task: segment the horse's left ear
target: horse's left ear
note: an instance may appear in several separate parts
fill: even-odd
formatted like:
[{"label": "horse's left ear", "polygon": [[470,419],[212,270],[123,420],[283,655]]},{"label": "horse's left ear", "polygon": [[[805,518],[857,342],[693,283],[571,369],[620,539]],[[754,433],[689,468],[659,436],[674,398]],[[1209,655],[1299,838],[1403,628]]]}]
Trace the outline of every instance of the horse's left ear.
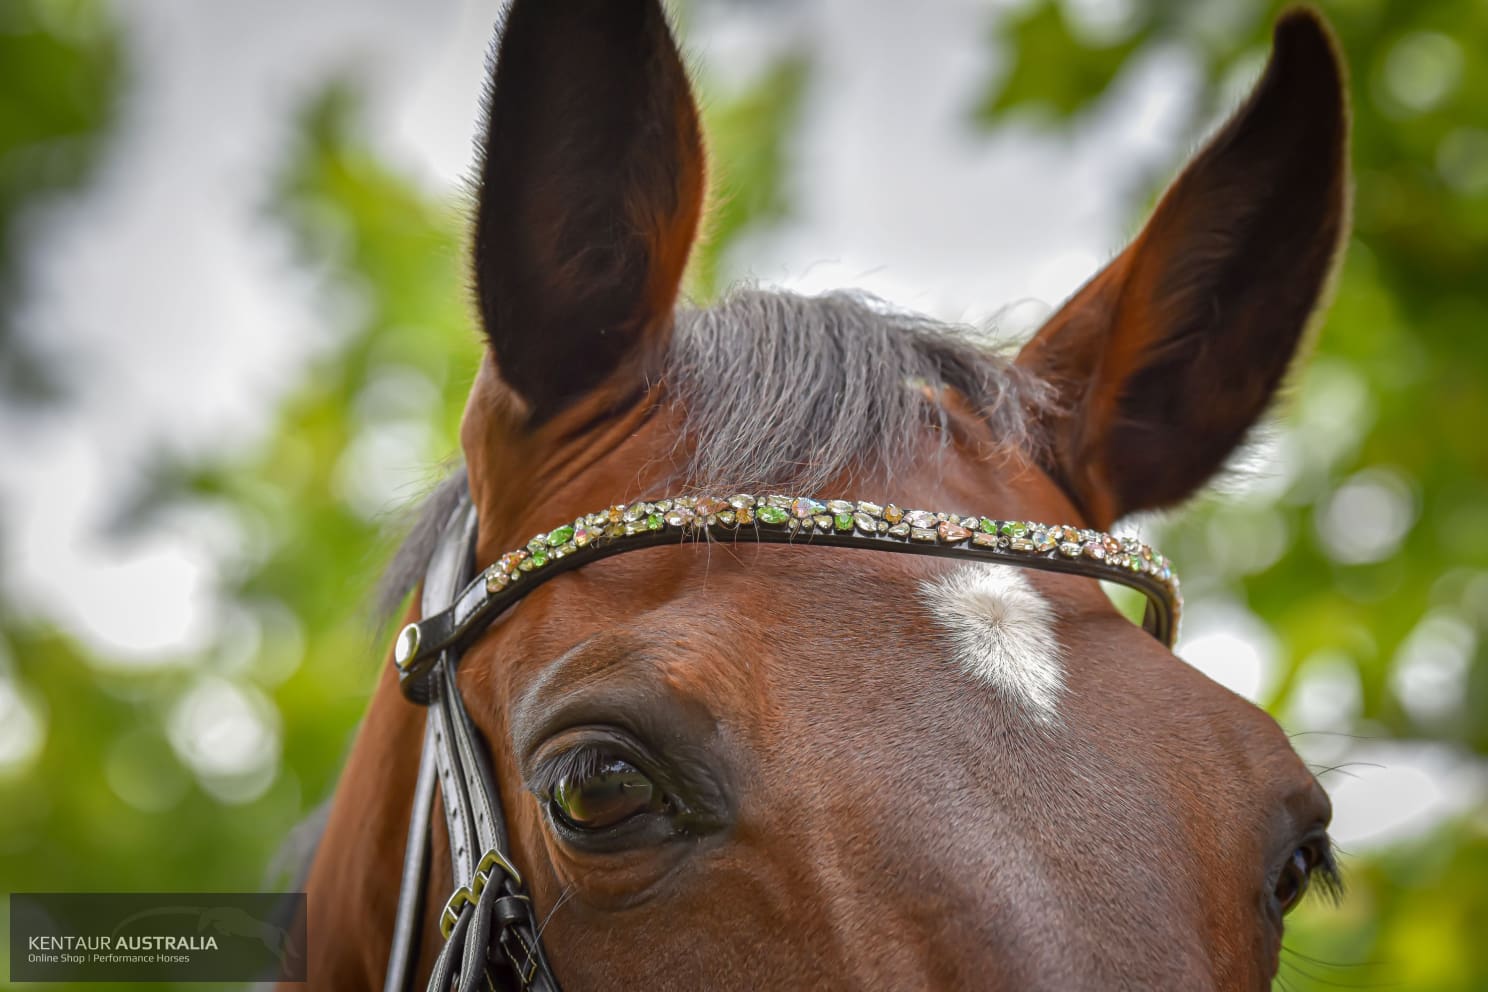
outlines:
[{"label": "horse's left ear", "polygon": [[1294,10],[1277,22],[1270,62],[1247,102],[1197,156],[1165,194],[1144,230],[1129,247],[1057,312],[1020,354],[1017,362],[1053,384],[1057,399],[1048,415],[1050,470],[1095,526],[1105,527],[1126,513],[1169,506],[1186,498],[1218,470],[1271,402],[1323,293],[1346,229],[1348,208],[1347,115],[1342,68],[1325,24],[1310,10]]},{"label": "horse's left ear", "polygon": [[643,384],[670,331],[674,301],[698,223],[704,188],[704,157],[696,110],[687,77],[659,0],[514,0],[506,14],[490,85],[474,248],[475,277],[481,315],[502,378],[525,402],[538,423],[612,375],[629,375],[635,388]]}]

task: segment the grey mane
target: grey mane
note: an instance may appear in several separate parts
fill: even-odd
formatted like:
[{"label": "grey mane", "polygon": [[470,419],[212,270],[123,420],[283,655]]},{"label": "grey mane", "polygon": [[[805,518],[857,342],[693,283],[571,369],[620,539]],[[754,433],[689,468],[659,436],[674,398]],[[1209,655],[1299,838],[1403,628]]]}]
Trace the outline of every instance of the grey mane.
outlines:
[{"label": "grey mane", "polygon": [[943,439],[948,413],[942,401],[948,390],[958,393],[989,422],[993,435],[1007,449],[1032,443],[1034,410],[1045,402],[1042,384],[1010,363],[985,332],[899,311],[864,293],[842,292],[813,297],[742,288],[712,307],[680,310],[665,378],[685,412],[685,437],[697,443],[684,472],[684,484],[699,488],[775,489],[802,494],[818,493],[833,479],[852,471],[881,476],[891,485],[896,474],[916,468],[925,454],[927,425]]},{"label": "grey mane", "polygon": [[[684,414],[678,489],[774,490],[802,494],[819,493],[832,479],[854,469],[892,481],[896,474],[923,467],[946,437],[948,391],[958,394],[984,418],[1005,450],[1036,445],[1036,413],[1048,400],[1042,383],[1011,364],[985,332],[899,311],[865,294],[842,292],[813,296],[748,288],[737,290],[711,307],[681,307],[660,383]],[[386,621],[420,580],[444,522],[468,486],[461,467],[429,496],[379,587],[376,605],[380,621]]]}]

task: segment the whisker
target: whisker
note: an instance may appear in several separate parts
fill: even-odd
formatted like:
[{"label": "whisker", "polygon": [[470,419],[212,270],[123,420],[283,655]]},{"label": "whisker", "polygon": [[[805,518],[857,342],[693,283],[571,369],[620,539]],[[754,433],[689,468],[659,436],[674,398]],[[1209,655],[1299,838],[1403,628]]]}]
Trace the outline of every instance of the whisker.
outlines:
[{"label": "whisker", "polygon": [[1314,771],[1315,778],[1334,772],[1338,772],[1354,779],[1358,780],[1360,776],[1354,775],[1346,770],[1355,767],[1361,767],[1381,770],[1387,767],[1381,763],[1357,761],[1349,761],[1329,766],[1309,765],[1308,767]]},{"label": "whisker", "polygon": [[574,883],[569,883],[563,890],[558,898],[539,924],[535,937],[540,940],[548,925],[556,913],[576,891]]},{"label": "whisker", "polygon": [[[1348,981],[1316,974],[1302,967],[1295,962],[1284,957],[1279,963],[1312,982],[1337,988],[1358,989],[1381,989],[1399,987],[1400,983],[1396,981]],[[1283,945],[1282,950],[1294,956],[1295,952]]]},{"label": "whisker", "polygon": [[1380,966],[1383,962],[1375,961],[1345,962],[1334,962],[1308,955],[1302,952],[1283,944],[1281,950],[1286,953],[1315,965],[1336,969],[1346,969],[1372,967]]},{"label": "whisker", "polygon": [[1292,732],[1287,735],[1291,739],[1309,736],[1329,736],[1345,738],[1350,740],[1368,742],[1373,742],[1385,739],[1378,736],[1355,734],[1345,732],[1312,730]]}]

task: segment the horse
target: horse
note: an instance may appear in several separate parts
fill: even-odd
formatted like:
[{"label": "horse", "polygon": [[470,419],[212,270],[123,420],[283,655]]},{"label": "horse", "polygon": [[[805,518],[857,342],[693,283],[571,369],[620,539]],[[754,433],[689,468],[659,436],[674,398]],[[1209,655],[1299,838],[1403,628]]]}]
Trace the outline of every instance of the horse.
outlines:
[{"label": "horse", "polygon": [[[1124,516],[1180,505],[1219,471],[1272,403],[1319,312],[1348,228],[1348,120],[1342,61],[1321,16],[1302,8],[1277,19],[1270,58],[1251,94],[1173,180],[1136,238],[1066,301],[1015,354],[969,333],[847,291],[812,297],[744,287],[705,307],[682,300],[679,288],[708,200],[703,138],[686,68],[659,0],[513,0],[498,31],[477,170],[471,265],[484,346],[460,429],[464,466],[437,491],[400,556],[399,589],[423,586],[354,740],[308,878],[310,982],[320,988],[474,987],[716,989],[1265,989],[1276,974],[1286,914],[1310,887],[1336,883],[1328,797],[1270,715],[1197,672],[1114,607],[1086,556],[1110,555],[1157,582],[1170,563],[1108,532]],[[418,758],[422,740],[461,730],[470,728],[452,762],[489,774],[491,806]],[[591,527],[600,538],[658,531],[648,546],[559,569]],[[942,554],[864,554],[837,531],[881,541],[918,512],[917,539]],[[436,656],[444,681],[422,700],[404,680],[452,601]],[[493,816],[501,838],[472,874],[468,817]],[[962,556],[990,522],[983,561]],[[778,529],[781,540],[729,539],[732,534]],[[495,611],[508,582],[524,593]]]}]

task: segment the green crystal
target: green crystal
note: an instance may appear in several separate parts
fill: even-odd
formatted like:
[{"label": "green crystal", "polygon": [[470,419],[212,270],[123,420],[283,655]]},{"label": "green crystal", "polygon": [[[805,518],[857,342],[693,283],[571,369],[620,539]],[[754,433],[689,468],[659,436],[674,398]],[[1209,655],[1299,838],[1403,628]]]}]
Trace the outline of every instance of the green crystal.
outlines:
[{"label": "green crystal", "polygon": [[993,534],[997,533],[998,526],[996,520],[989,518],[982,518],[980,526],[981,531],[988,534]]},{"label": "green crystal", "polygon": [[653,531],[662,529],[665,522],[661,514],[657,513],[652,513],[646,517],[646,528]]},{"label": "green crystal", "polygon": [[573,538],[576,529],[571,525],[565,525],[555,529],[547,534],[545,540],[546,544],[550,547],[557,547],[564,544]]},{"label": "green crystal", "polygon": [[546,550],[540,550],[533,553],[529,560],[532,566],[536,568],[544,566],[548,561],[549,556]]},{"label": "green crystal", "polygon": [[784,509],[771,505],[765,505],[756,511],[757,518],[764,523],[777,525],[786,522],[790,515]]},{"label": "green crystal", "polygon": [[854,515],[850,512],[840,512],[835,515],[834,520],[836,529],[840,531],[851,531],[854,526]]}]

